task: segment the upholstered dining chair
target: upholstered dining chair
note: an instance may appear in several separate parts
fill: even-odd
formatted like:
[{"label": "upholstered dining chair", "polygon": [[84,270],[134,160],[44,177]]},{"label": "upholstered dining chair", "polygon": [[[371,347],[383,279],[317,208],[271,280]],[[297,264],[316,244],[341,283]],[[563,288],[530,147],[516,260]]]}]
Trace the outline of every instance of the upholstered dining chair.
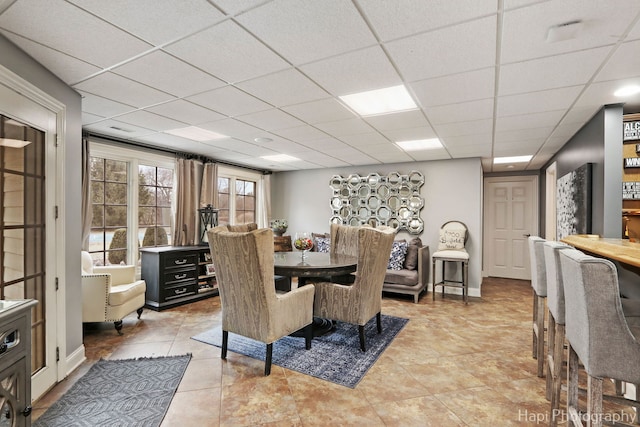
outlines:
[{"label": "upholstered dining chair", "polygon": [[243,223],[245,224],[226,225],[228,231],[235,232],[247,232],[252,231],[257,229],[258,227],[256,223]]},{"label": "upholstered dining chair", "polygon": [[366,227],[358,228],[358,257],[357,270],[354,283],[350,285],[328,282],[315,282],[316,291],[314,305],[314,315],[320,317],[358,325],[360,346],[361,351],[366,351],[364,325],[375,316],[377,324],[377,331],[381,334],[381,311],[382,289],[388,261],[395,233],[393,229],[382,230]]},{"label": "upholstered dining chair", "polygon": [[[567,412],[569,423],[582,426],[581,420],[587,418],[592,426],[601,426],[603,422],[603,406],[602,379],[607,378],[636,384],[636,401],[615,396],[607,396],[607,400],[640,408],[638,401],[640,385],[640,325],[630,324],[624,314],[619,293],[618,279],[615,266],[611,261],[587,255],[575,249],[564,249],[559,252],[565,297],[565,323],[568,346]],[[580,414],[578,408],[578,362],[583,364],[588,376],[587,387],[587,414]]]},{"label": "upholstered dining chair", "polygon": [[545,355],[544,351],[545,335],[545,303],[547,296],[547,276],[545,264],[544,249],[543,245],[546,240],[538,236],[529,236],[528,240],[529,254],[531,270],[531,284],[533,292],[532,343],[532,352],[533,358],[537,360],[537,377],[544,377],[544,363]]},{"label": "upholstered dining chair", "polygon": [[222,308],[222,345],[221,358],[226,359],[229,332],[237,334],[266,343],[266,353],[264,374],[269,376],[271,369],[273,342],[304,327],[305,349],[311,349],[313,310],[314,286],[309,285],[281,294],[275,293],[274,280],[273,231],[266,228],[243,232],[230,232],[227,226],[219,226],[208,231],[208,240],[212,257],[216,270]]},{"label": "upholstered dining chair", "polygon": [[[465,224],[459,221],[448,221],[442,225],[440,229],[438,250],[432,254],[432,273],[433,277],[432,294],[432,299],[435,300],[436,286],[442,286],[442,293],[444,298],[445,291],[445,287],[453,287],[461,289],[464,302],[468,304],[468,271],[469,255],[465,248],[468,237],[468,230]],[[460,281],[447,276],[447,271],[446,267],[449,264],[460,265],[461,275]],[[436,279],[437,267],[439,262],[441,265],[442,279],[439,283]]]},{"label": "upholstered dining chair", "polygon": [[94,266],[90,253],[82,250],[81,255],[81,264],[82,272],[81,276],[82,292],[82,321],[87,323],[92,322],[113,322],[117,333],[122,335],[122,319],[135,310],[140,319],[145,301],[146,281],[135,279],[135,265]]},{"label": "upholstered dining chair", "polygon": [[342,225],[333,223],[330,226],[330,254],[339,254],[357,256],[358,254],[358,248],[359,236],[358,231],[361,227],[355,226]]}]

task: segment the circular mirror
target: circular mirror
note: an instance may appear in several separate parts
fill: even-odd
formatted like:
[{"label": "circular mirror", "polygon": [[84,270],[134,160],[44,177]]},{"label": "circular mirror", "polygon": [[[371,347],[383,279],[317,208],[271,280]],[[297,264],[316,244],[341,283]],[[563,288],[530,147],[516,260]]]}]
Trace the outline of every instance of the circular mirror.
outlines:
[{"label": "circular mirror", "polygon": [[395,211],[399,209],[400,205],[400,200],[399,198],[395,196],[391,196],[387,202],[391,210]]},{"label": "circular mirror", "polygon": [[386,221],[391,215],[391,211],[386,207],[382,206],[377,212],[377,216],[383,221]]},{"label": "circular mirror", "polygon": [[350,186],[355,188],[356,187],[360,184],[361,180],[360,176],[356,174],[353,174],[348,177],[348,182]]},{"label": "circular mirror", "polygon": [[343,187],[340,191],[340,195],[343,197],[348,197],[350,193],[348,188],[347,187]]},{"label": "circular mirror", "polygon": [[411,194],[410,188],[405,184],[399,188],[399,193],[401,197],[406,198]]},{"label": "circular mirror", "polygon": [[368,198],[368,205],[370,209],[374,210],[377,209],[380,204],[380,200],[377,197],[373,196]]},{"label": "circular mirror", "polygon": [[368,175],[367,180],[369,186],[373,187],[377,186],[380,182],[380,175],[376,174],[378,173],[375,173]]},{"label": "circular mirror", "polygon": [[380,199],[386,199],[389,194],[389,188],[385,185],[380,185],[378,189],[377,190],[378,195]]},{"label": "circular mirror", "polygon": [[409,175],[408,178],[409,182],[412,186],[416,186],[418,187],[424,184],[424,177],[420,172],[416,171],[412,171]]},{"label": "circular mirror", "polygon": [[332,206],[334,209],[338,209],[342,206],[342,202],[340,198],[336,197],[335,196],[332,200]]},{"label": "circular mirror", "polygon": [[419,234],[423,231],[424,227],[424,225],[422,219],[414,219],[409,222],[408,226],[408,230],[410,234]]},{"label": "circular mirror", "polygon": [[370,193],[370,187],[366,185],[364,185],[360,187],[358,191],[359,197],[364,198],[366,198]]},{"label": "circular mirror", "polygon": [[369,218],[371,214],[368,208],[366,207],[361,207],[358,212],[360,219],[365,220]]},{"label": "circular mirror", "polygon": [[355,208],[356,207],[359,205],[359,198],[357,197],[353,197],[349,199],[350,205]]},{"label": "circular mirror", "polygon": [[401,181],[401,177],[398,172],[393,172],[388,175],[388,182],[393,185],[396,185],[400,183]]},{"label": "circular mirror", "polygon": [[349,222],[349,225],[353,226],[357,226],[360,225],[360,221],[356,217],[352,217]]},{"label": "circular mirror", "polygon": [[343,181],[342,177],[335,175],[331,178],[330,183],[330,188],[334,189],[335,190],[339,190],[341,187],[343,183]]},{"label": "circular mirror", "polygon": [[389,221],[387,225],[395,229],[398,229],[400,226],[400,222],[396,219],[394,218]]},{"label": "circular mirror", "polygon": [[422,206],[423,202],[421,198],[417,196],[412,196],[408,201],[408,205],[410,209],[415,210],[413,211],[420,209]]},{"label": "circular mirror", "polygon": [[398,210],[398,217],[404,220],[409,220],[407,219],[411,218],[411,212],[408,208],[404,207],[403,207]]}]

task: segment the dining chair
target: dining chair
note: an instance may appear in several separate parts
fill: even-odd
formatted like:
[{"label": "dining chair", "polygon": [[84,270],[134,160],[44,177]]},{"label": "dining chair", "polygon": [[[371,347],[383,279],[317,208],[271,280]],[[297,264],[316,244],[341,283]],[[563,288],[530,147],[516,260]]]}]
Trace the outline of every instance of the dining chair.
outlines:
[{"label": "dining chair", "polygon": [[274,281],[273,231],[266,228],[243,232],[233,232],[228,230],[228,226],[219,226],[208,231],[208,241],[217,276],[222,309],[222,345],[221,358],[226,360],[229,332],[257,340],[266,343],[265,376],[270,374],[272,358],[273,343],[281,338],[299,330],[304,329],[305,345],[306,350],[311,349],[313,310],[314,286],[310,285],[295,289],[286,293],[276,293]]},{"label": "dining chair", "polygon": [[316,291],[314,305],[314,316],[358,325],[359,334],[360,350],[366,351],[364,327],[375,315],[377,324],[377,332],[381,334],[381,312],[382,290],[384,279],[394,237],[396,231],[392,229],[381,230],[368,227],[362,227],[357,230],[358,264],[354,282],[351,286],[330,282],[315,282]]},{"label": "dining chair", "polygon": [[358,248],[359,236],[358,231],[360,227],[332,223],[330,226],[330,254],[340,254],[358,256]]},{"label": "dining chair", "polygon": [[545,303],[547,296],[547,279],[544,254],[543,245],[546,240],[537,236],[528,236],[529,255],[531,270],[531,284],[533,292],[532,336],[532,352],[533,358],[537,360],[537,377],[544,377],[544,361],[545,357],[544,353],[545,333]]}]

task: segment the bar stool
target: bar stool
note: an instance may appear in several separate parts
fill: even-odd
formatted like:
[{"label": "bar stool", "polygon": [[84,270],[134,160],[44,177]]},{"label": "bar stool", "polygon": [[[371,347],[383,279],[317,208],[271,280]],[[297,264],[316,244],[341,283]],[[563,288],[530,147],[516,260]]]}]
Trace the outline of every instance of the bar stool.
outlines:
[{"label": "bar stool", "polygon": [[[465,248],[468,235],[468,231],[466,225],[459,221],[448,221],[441,227],[440,232],[438,250],[432,254],[433,289],[432,299],[435,300],[435,292],[437,286],[442,286],[443,299],[445,292],[445,287],[454,287],[461,288],[464,302],[468,304],[468,271],[469,255]],[[447,263],[459,263],[461,268],[461,280],[450,279],[452,278],[447,279],[446,270]],[[440,260],[442,267],[442,280],[436,283],[437,264]]]},{"label": "bar stool", "polygon": [[[567,410],[569,423],[582,426],[581,419],[586,417],[590,425],[600,427],[603,422],[603,406],[602,379],[607,378],[636,384],[636,401],[615,396],[606,396],[608,400],[621,404],[635,406],[637,422],[640,405],[638,401],[638,386],[640,382],[640,327],[629,325],[625,317],[619,294],[619,289],[616,269],[611,261],[587,255],[574,249],[562,249],[560,253],[561,272],[565,295],[565,309],[566,337],[569,343],[567,390]],[[578,364],[580,360],[583,364],[588,376],[587,405],[587,414],[580,416],[578,408]]]},{"label": "bar stool", "polygon": [[531,283],[533,291],[532,346],[532,357],[537,360],[537,377],[544,377],[544,357],[545,301],[547,297],[547,280],[543,245],[546,240],[537,236],[529,236],[528,239],[530,263],[531,263]]},{"label": "bar stool", "polygon": [[546,241],[543,245],[544,257],[546,270],[548,320],[548,329],[547,378],[547,399],[551,401],[549,421],[549,426],[556,427],[558,422],[562,375],[565,334],[565,301],[561,270],[560,271],[559,251],[563,249],[570,249],[571,247],[565,244],[553,241]]}]

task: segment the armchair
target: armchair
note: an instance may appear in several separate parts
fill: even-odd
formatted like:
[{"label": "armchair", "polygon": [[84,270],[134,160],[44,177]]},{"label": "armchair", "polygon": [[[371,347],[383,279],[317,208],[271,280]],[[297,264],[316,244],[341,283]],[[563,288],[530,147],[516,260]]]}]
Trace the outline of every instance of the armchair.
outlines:
[{"label": "armchair", "polygon": [[146,284],[144,280],[135,280],[135,265],[125,265],[94,267],[91,256],[87,251],[82,251],[82,322],[113,322],[118,334],[122,335],[122,319],[131,312],[136,311],[139,319],[142,313],[145,299]]}]

